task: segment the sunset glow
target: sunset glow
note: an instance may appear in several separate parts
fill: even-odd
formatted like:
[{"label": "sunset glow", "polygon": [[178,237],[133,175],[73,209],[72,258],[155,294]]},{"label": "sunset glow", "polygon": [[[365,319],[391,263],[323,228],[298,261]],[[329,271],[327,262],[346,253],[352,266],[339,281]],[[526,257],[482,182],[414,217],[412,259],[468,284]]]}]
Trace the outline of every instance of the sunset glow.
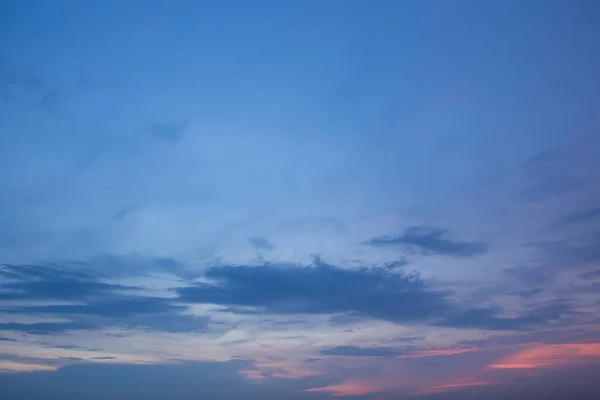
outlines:
[{"label": "sunset glow", "polygon": [[432,386],[428,387],[420,391],[414,393],[414,395],[422,395],[438,393],[455,390],[463,388],[482,386],[488,386],[493,383],[483,381],[466,380],[453,383]]},{"label": "sunset glow", "polygon": [[335,397],[344,396],[361,396],[377,392],[381,389],[377,388],[378,387],[367,382],[357,381],[348,381],[341,384],[337,385],[328,386],[319,388],[308,389],[307,392],[315,392],[328,393]]},{"label": "sunset glow", "polygon": [[412,358],[422,358],[444,356],[448,356],[455,355],[472,352],[480,350],[480,349],[476,347],[463,348],[457,347],[459,348],[441,349],[437,349],[425,350],[405,355],[401,355],[394,357],[399,359]]},{"label": "sunset glow", "polygon": [[576,343],[572,344],[559,344],[547,345],[541,344],[521,351],[513,355],[508,356],[500,361],[489,366],[492,369],[520,369],[543,368],[548,368],[571,365],[593,360],[598,361],[600,357],[600,343]]}]

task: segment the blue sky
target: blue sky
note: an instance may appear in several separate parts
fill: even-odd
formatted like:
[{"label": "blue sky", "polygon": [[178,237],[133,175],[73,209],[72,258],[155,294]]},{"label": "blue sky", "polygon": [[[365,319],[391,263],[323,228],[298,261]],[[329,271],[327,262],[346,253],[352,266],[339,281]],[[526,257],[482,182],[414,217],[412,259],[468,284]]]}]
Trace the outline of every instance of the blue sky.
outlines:
[{"label": "blue sky", "polygon": [[473,398],[508,399],[516,394],[590,396],[600,364],[600,112],[600,9],[594,1],[211,1],[3,1],[0,8],[0,385],[11,399],[326,399]]}]

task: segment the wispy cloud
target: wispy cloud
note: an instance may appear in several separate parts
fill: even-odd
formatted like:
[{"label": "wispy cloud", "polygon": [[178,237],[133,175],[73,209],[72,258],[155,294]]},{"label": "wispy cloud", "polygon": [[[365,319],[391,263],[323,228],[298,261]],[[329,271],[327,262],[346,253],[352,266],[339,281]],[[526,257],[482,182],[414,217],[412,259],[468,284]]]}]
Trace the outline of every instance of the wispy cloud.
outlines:
[{"label": "wispy cloud", "polygon": [[[163,297],[152,297],[140,295],[142,287],[107,283],[106,278],[88,270],[39,265],[4,265],[0,272],[6,279],[0,285],[0,299],[5,301],[0,310],[5,313],[20,315],[48,315],[70,318],[72,322],[43,322],[30,324],[12,323],[0,324],[0,330],[12,330],[40,334],[50,334],[72,330],[81,330],[98,329],[107,325],[136,326],[173,332],[182,331],[195,331],[203,329],[206,325],[207,318],[200,318],[185,314],[186,306],[173,304],[173,300]],[[70,302],[72,304],[58,304],[32,305],[27,303],[40,300]]]},{"label": "wispy cloud", "polygon": [[388,347],[374,347],[370,348],[353,346],[338,346],[330,348],[319,351],[322,355],[333,356],[365,357],[392,357],[397,354],[401,352],[401,351]]},{"label": "wispy cloud", "polygon": [[600,218],[600,206],[592,208],[574,212],[568,215],[561,221],[561,225],[566,226],[577,224],[582,224]]},{"label": "wispy cloud", "polygon": [[588,361],[596,361],[600,354],[600,343],[569,343],[567,344],[543,344],[535,345],[520,351],[515,354],[506,357],[496,363],[489,366],[489,368],[496,369],[526,369],[553,368],[581,363]]},{"label": "wispy cloud", "polygon": [[413,248],[424,254],[430,254],[460,257],[472,257],[486,252],[487,246],[482,242],[477,242],[457,241],[447,238],[449,231],[445,229],[411,226],[406,229],[402,235],[396,236],[385,236],[372,239],[365,243],[375,246],[400,246],[409,248]]}]

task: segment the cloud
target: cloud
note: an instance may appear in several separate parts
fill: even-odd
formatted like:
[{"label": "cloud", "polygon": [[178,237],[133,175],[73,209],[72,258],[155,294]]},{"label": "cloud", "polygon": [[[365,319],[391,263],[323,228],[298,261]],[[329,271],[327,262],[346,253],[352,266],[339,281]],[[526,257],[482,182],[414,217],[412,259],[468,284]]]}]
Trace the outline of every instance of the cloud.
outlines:
[{"label": "cloud", "polygon": [[[598,159],[595,154],[600,146],[600,142],[595,138],[584,140],[579,140],[575,144],[554,150],[540,153],[530,158],[523,167],[523,177],[527,188],[520,194],[523,202],[535,202],[561,198],[579,192],[592,196],[600,177],[598,173]],[[580,214],[574,213],[575,219],[572,223],[580,222],[591,217],[590,215]],[[568,216],[565,222],[570,223]]]},{"label": "cloud", "polygon": [[424,336],[414,336],[412,337],[402,337],[391,339],[390,342],[396,342],[407,343],[416,341],[424,339]]},{"label": "cloud", "polygon": [[0,300],[39,300],[43,299],[64,300],[80,300],[100,296],[107,296],[118,291],[140,290],[136,287],[105,283],[100,281],[100,276],[92,272],[74,269],[68,270],[55,267],[32,265],[3,265],[0,274],[12,281],[1,283],[0,288],[4,291],[0,292]]},{"label": "cloud", "polygon": [[459,381],[448,384],[438,385],[428,387],[418,392],[414,393],[414,395],[422,395],[442,393],[459,389],[478,387],[483,387],[490,386],[492,382],[482,381],[478,381],[471,379],[466,379],[468,380]]},{"label": "cloud", "polygon": [[175,304],[172,299],[162,297],[140,296],[141,287],[112,284],[101,282],[102,277],[91,271],[72,269],[62,269],[57,266],[17,265],[4,265],[0,272],[8,280],[0,284],[0,300],[52,300],[78,302],[75,304],[26,305],[10,303],[5,303],[0,310],[6,313],[28,315],[48,315],[71,319],[71,322],[22,324],[18,323],[0,324],[0,330],[13,330],[36,334],[52,334],[70,330],[97,329],[106,325],[115,325],[136,328],[147,328],[170,332],[183,332],[203,330],[208,322],[208,317],[197,317],[186,314],[188,306]]},{"label": "cloud", "polygon": [[317,362],[321,360],[320,358],[309,358],[304,360],[305,363],[313,363]]},{"label": "cloud", "polygon": [[316,265],[310,266],[265,264],[256,266],[220,266],[208,268],[204,277],[208,282],[173,289],[178,293],[178,300],[184,303],[215,304],[228,307],[227,311],[245,314],[336,314],[330,322],[336,325],[368,318],[388,321],[394,323],[421,322],[433,325],[469,329],[500,330],[525,330],[537,328],[572,313],[569,301],[558,301],[527,311],[522,315],[504,318],[501,307],[461,308],[450,300],[452,292],[439,290],[418,276],[377,267],[354,269],[342,269],[317,260]]},{"label": "cloud", "polygon": [[49,346],[49,348],[54,348],[72,350],[86,350],[93,351],[93,349],[90,349],[85,347],[73,345],[55,345],[53,346]]},{"label": "cloud", "polygon": [[179,278],[192,279],[199,274],[194,273],[184,264],[174,258],[166,257],[122,256],[103,255],[84,261],[75,261],[69,260],[52,263],[41,263],[34,265],[14,264],[0,264],[0,276],[15,280],[29,280],[33,279],[56,280],[68,279],[82,281],[95,281],[110,278],[114,278],[149,275],[153,273],[169,274]]},{"label": "cloud", "polygon": [[[600,231],[594,231],[572,238],[532,243],[528,245],[535,249],[538,253],[533,265],[507,268],[502,272],[524,283],[534,285],[553,281],[557,275],[566,270],[589,269],[594,268],[600,260]],[[596,275],[593,270],[579,274],[580,279],[594,279]]]},{"label": "cloud", "polygon": [[589,271],[581,274],[580,273],[579,278],[583,280],[588,280],[593,279],[600,278],[600,270],[592,270],[594,271]]},{"label": "cloud", "polygon": [[583,223],[599,218],[600,218],[600,207],[593,208],[580,211],[574,212],[566,216],[562,221],[561,225],[566,226]]},{"label": "cloud", "polygon": [[36,306],[24,307],[18,307],[20,312],[36,313],[82,315],[88,315],[119,318],[128,318],[138,314],[152,314],[178,312],[185,311],[187,307],[170,304],[170,299],[157,297],[127,296],[119,296],[119,297],[93,302],[89,304]]},{"label": "cloud", "polygon": [[68,331],[83,330],[89,330],[98,329],[98,326],[94,324],[90,324],[82,322],[67,322],[63,323],[34,323],[30,324],[16,323],[0,323],[0,331],[17,331],[34,335],[47,335],[56,334]]},{"label": "cloud", "polygon": [[440,348],[436,349],[418,350],[414,351],[404,354],[396,355],[395,358],[402,359],[420,358],[441,357],[452,356],[466,353],[470,353],[481,349],[477,347],[472,346],[470,347]]},{"label": "cloud", "polygon": [[128,204],[120,208],[116,211],[115,211],[113,215],[113,219],[117,221],[122,221],[128,216],[132,214],[141,209],[140,205],[133,203],[132,204]]},{"label": "cloud", "polygon": [[274,250],[274,247],[266,238],[262,237],[251,237],[253,238],[249,238],[249,240],[254,247],[258,250],[267,250],[269,251]]},{"label": "cloud", "polygon": [[535,345],[519,352],[506,357],[496,363],[489,366],[489,368],[498,369],[527,369],[555,367],[565,365],[569,365],[588,362],[600,357],[600,343],[570,343],[566,344],[543,344]]},{"label": "cloud", "polygon": [[[267,264],[255,266],[219,266],[208,268],[204,274],[204,282],[173,288],[178,297],[172,298],[138,295],[143,288],[102,282],[104,278],[92,271],[73,269],[62,269],[57,266],[7,265],[0,270],[7,279],[0,287],[0,297],[6,300],[44,300],[77,301],[77,304],[13,305],[9,304],[2,307],[3,312],[13,314],[52,316],[69,319],[69,322],[42,322],[31,324],[9,323],[0,326],[1,330],[13,330],[36,334],[51,334],[72,330],[100,329],[103,325],[174,332],[205,331],[209,317],[198,317],[187,314],[189,304],[217,304],[234,313],[262,313],[280,315],[305,314],[333,315],[333,325],[372,318],[396,323],[419,322],[459,328],[495,330],[519,330],[530,329],[561,318],[570,309],[564,304],[554,304],[532,310],[518,317],[502,317],[500,308],[461,309],[450,301],[451,292],[440,290],[417,275],[380,267],[345,269],[327,264],[317,258],[312,266],[280,264]],[[342,348],[325,351],[343,351],[359,353],[359,348]]]},{"label": "cloud", "polygon": [[374,384],[366,380],[348,380],[337,385],[333,385],[308,389],[307,392],[314,393],[326,393],[331,396],[335,397],[356,396],[364,396],[381,391],[377,384]]},{"label": "cloud", "polygon": [[530,298],[542,293],[544,290],[540,288],[533,288],[531,289],[527,289],[515,291],[514,291],[509,294],[525,298]]},{"label": "cloud", "polygon": [[61,102],[61,97],[57,91],[41,79],[26,68],[20,68],[12,66],[0,59],[0,91],[15,94],[20,99],[40,107],[50,112],[58,110]]},{"label": "cloud", "polygon": [[456,241],[446,238],[449,230],[434,228],[429,228],[414,226],[407,228],[403,234],[399,236],[385,236],[372,239],[365,243],[375,246],[406,246],[411,249],[416,248],[423,254],[447,255],[458,257],[471,257],[486,252],[487,248],[485,244],[481,242],[476,242]]},{"label": "cloud", "polygon": [[61,360],[76,361],[84,361],[84,359],[77,357],[60,357],[57,359]]},{"label": "cloud", "polygon": [[160,399],[175,398],[183,400],[198,399],[200,392],[202,398],[218,400],[243,399],[254,399],[277,400],[284,398],[292,400],[311,399],[325,399],[325,396],[318,396],[303,392],[312,382],[289,379],[269,380],[268,385],[257,385],[249,382],[239,373],[245,369],[252,368],[253,364],[248,361],[237,360],[228,362],[195,362],[164,365],[135,365],[103,363],[76,363],[59,369],[51,374],[40,372],[30,372],[26,374],[0,374],[0,385],[3,389],[2,395],[13,400],[70,399],[92,400],[109,399]]},{"label": "cloud", "polygon": [[319,351],[321,355],[335,356],[340,356],[363,357],[392,357],[396,355],[401,354],[402,352],[393,348],[389,347],[371,347],[371,348],[352,346],[338,346],[330,348]]},{"label": "cloud", "polygon": [[398,322],[425,320],[447,308],[446,293],[434,289],[420,277],[399,272],[392,273],[383,268],[364,268],[353,270],[338,268],[322,263],[313,266],[283,265],[239,266],[222,266],[209,268],[204,277],[214,283],[203,283],[176,289],[181,302],[215,304],[237,307],[251,307],[267,313],[276,314],[321,314],[354,313],[372,318]]},{"label": "cloud", "polygon": [[554,271],[537,266],[533,267],[513,267],[502,270],[503,273],[515,279],[524,283],[534,284],[538,284],[544,282],[550,281],[555,275],[555,271]]},{"label": "cloud", "polygon": [[2,264],[0,270],[0,274],[6,278],[21,280],[39,279],[52,280],[64,280],[68,279],[81,280],[89,280],[98,278],[100,276],[91,271],[86,271],[78,269],[63,269],[53,264],[47,265],[20,265]]},{"label": "cloud", "polygon": [[527,312],[525,315],[514,317],[505,317],[499,316],[501,310],[496,307],[477,308],[457,311],[446,316],[441,320],[436,322],[435,325],[461,328],[472,328],[490,330],[524,330],[533,329],[552,321],[560,319],[564,315],[572,312],[566,302],[555,302],[548,305],[537,308]]},{"label": "cloud", "polygon": [[156,123],[151,126],[152,136],[157,139],[167,143],[173,145],[180,141],[181,138],[187,129],[188,123],[187,119],[185,121],[177,123]]}]

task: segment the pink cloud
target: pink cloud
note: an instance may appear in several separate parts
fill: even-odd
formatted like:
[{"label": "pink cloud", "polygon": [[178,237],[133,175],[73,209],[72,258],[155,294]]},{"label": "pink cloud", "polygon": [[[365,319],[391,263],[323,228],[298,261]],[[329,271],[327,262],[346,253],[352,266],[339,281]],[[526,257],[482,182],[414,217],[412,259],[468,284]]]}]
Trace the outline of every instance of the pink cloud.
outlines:
[{"label": "pink cloud", "polygon": [[474,378],[469,378],[465,379],[462,379],[451,383],[439,385],[431,386],[417,392],[413,393],[413,395],[421,395],[432,394],[469,387],[486,386],[492,385],[492,382],[485,381]]},{"label": "pink cloud", "polygon": [[551,345],[539,344],[506,357],[488,367],[491,369],[520,369],[543,368],[576,364],[600,357],[600,343],[572,343],[568,344],[553,344]]},{"label": "pink cloud", "polygon": [[394,357],[400,359],[415,358],[421,358],[443,356],[448,356],[461,354],[481,350],[476,347],[467,347],[463,348],[460,347],[456,348],[434,349],[425,350],[403,355],[396,356]]},{"label": "pink cloud", "polygon": [[340,396],[360,396],[365,395],[376,392],[381,391],[381,388],[374,384],[369,382],[356,380],[349,380],[338,385],[326,386],[327,387],[316,388],[305,390],[308,392],[319,392],[328,393],[335,397]]}]

